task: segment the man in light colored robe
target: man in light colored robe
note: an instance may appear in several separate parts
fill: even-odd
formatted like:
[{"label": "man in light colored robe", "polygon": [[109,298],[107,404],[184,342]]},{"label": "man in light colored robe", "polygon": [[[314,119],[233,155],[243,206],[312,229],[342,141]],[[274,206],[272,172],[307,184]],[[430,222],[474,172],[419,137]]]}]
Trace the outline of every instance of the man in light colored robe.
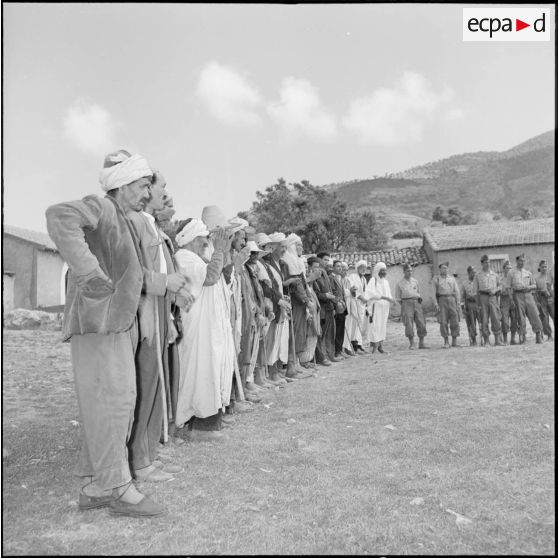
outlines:
[{"label": "man in light colored robe", "polygon": [[224,408],[229,405],[236,355],[230,316],[231,293],[222,274],[225,253],[230,249],[229,235],[226,229],[218,229],[214,234],[212,256],[208,257],[211,250],[207,237],[209,232],[201,220],[193,219],[177,232],[175,240],[180,249],[174,254],[180,271],[189,279],[190,293],[196,298],[189,312],[182,314],[183,337],[179,344],[179,354],[181,371],[175,424],[180,427],[193,418],[188,436],[192,440],[221,440],[225,436],[220,432]]},{"label": "man in light colored robe", "polygon": [[380,353],[384,353],[382,342],[386,339],[387,333],[387,322],[389,315],[390,303],[394,302],[388,281],[385,277],[387,269],[385,263],[379,261],[374,268],[373,276],[368,283],[365,291],[360,299],[368,304],[368,313],[372,316],[372,321],[369,330],[369,337],[373,353],[377,349]]},{"label": "man in light colored robe", "polygon": [[356,272],[347,275],[346,279],[349,286],[350,296],[346,299],[348,313],[345,324],[346,331],[354,351],[358,354],[366,354],[364,348],[367,344],[368,334],[368,317],[366,311],[366,303],[359,299],[366,289],[366,280],[365,276],[367,265],[366,260],[360,260],[356,265]]}]

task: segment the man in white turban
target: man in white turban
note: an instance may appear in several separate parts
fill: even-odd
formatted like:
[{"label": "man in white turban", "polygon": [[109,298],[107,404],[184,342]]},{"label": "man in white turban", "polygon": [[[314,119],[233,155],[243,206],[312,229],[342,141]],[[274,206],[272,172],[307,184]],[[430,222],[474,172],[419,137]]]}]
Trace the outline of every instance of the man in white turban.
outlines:
[{"label": "man in white turban", "polygon": [[100,176],[101,187],[108,195],[103,198],[90,194],[81,200],[52,205],[46,210],[47,230],[69,268],[62,340],[70,341],[75,384],[80,410],[82,429],[81,459],[77,473],[86,483],[80,491],[78,505],[80,510],[110,506],[112,513],[130,516],[157,516],[166,510],[138,491],[132,482],[128,457],[127,444],[134,417],[136,398],[136,370],[134,360],[138,338],[137,314],[142,290],[161,283],[161,290],[165,288],[164,280],[144,269],[138,250],[138,237],[127,213],[142,211],[150,197],[152,171],[143,157],[121,150],[106,156]]},{"label": "man in white turban", "polygon": [[178,429],[191,420],[187,437],[194,441],[221,440],[225,437],[221,431],[223,413],[229,404],[236,356],[230,317],[231,294],[222,273],[225,255],[230,249],[229,232],[219,227],[214,233],[212,254],[209,250],[208,229],[202,221],[193,219],[180,224],[175,239],[178,249],[175,256],[179,271],[189,279],[189,289],[195,300],[188,312],[182,312],[183,337],[179,344],[179,354],[181,370],[176,415],[176,425]]},{"label": "man in white turban", "polygon": [[355,266],[355,272],[347,275],[346,277],[350,295],[346,297],[348,315],[347,315],[345,325],[348,337],[356,354],[366,354],[365,347],[368,342],[368,332],[369,326],[366,305],[359,297],[364,293],[367,283],[365,275],[368,263],[364,260],[359,260]]},{"label": "man in white turban", "polygon": [[364,293],[358,298],[368,304],[368,310],[372,320],[369,332],[373,354],[376,349],[381,353],[385,352],[382,346],[382,342],[386,339],[387,323],[389,315],[390,303],[395,302],[391,295],[389,283],[386,278],[387,270],[385,263],[379,262],[374,266],[373,276],[368,283]]}]

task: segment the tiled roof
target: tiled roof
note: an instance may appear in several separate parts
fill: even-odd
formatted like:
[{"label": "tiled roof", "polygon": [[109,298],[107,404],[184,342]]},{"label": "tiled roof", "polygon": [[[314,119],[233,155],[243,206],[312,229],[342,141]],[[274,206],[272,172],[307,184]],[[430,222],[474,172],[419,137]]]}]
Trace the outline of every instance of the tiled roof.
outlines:
[{"label": "tiled roof", "polygon": [[505,221],[496,223],[462,226],[429,227],[424,230],[425,241],[436,251],[486,247],[548,243],[554,242],[554,233],[555,227],[553,218],[538,219],[517,221]]},{"label": "tiled roof", "polygon": [[359,260],[365,260],[371,268],[378,262],[384,262],[387,267],[408,263],[414,266],[430,263],[428,256],[422,247],[413,246],[401,249],[391,249],[383,251],[369,252],[356,252],[350,253],[346,252],[338,253],[331,253],[332,260],[340,260],[347,263],[352,268]]},{"label": "tiled roof", "polygon": [[4,224],[3,229],[3,234],[12,236],[32,243],[49,250],[58,251],[55,245],[48,235],[48,234],[21,228]]}]

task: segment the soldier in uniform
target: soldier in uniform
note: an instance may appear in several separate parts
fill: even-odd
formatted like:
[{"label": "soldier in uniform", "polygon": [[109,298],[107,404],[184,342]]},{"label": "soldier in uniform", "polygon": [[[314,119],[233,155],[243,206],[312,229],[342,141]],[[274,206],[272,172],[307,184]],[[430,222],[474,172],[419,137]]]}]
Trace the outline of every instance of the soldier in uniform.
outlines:
[{"label": "soldier in uniform", "polygon": [[481,313],[482,325],[482,334],[485,346],[489,345],[490,330],[488,325],[490,320],[496,347],[503,345],[503,341],[501,337],[501,314],[497,297],[500,290],[499,280],[497,275],[494,271],[489,269],[489,258],[486,254],[481,257],[482,270],[476,274],[473,281],[475,294],[477,299],[477,305],[482,309]]},{"label": "soldier in uniform", "polygon": [[554,293],[553,282],[547,271],[547,264],[546,260],[541,260],[538,267],[539,275],[535,278],[536,286],[537,286],[536,295],[540,317],[542,322],[543,330],[544,334],[547,335],[548,340],[552,340],[552,331],[549,319],[551,317],[554,324]]},{"label": "soldier in uniform", "polygon": [[521,254],[516,257],[516,269],[510,270],[510,280],[514,295],[514,299],[518,312],[519,327],[520,345],[526,342],[526,315],[536,336],[536,343],[542,343],[542,326],[535,300],[533,296],[533,291],[536,290],[536,283],[530,271],[524,269],[525,259],[525,254]]},{"label": "soldier in uniform", "polygon": [[476,335],[477,337],[477,323],[479,327],[479,332],[482,332],[482,322],[480,308],[477,303],[474,287],[474,280],[476,272],[475,268],[471,264],[467,268],[468,277],[463,281],[461,292],[461,301],[462,307],[466,320],[469,335],[470,345],[473,346],[477,346]]},{"label": "soldier in uniform", "polygon": [[418,282],[412,275],[412,266],[407,263],[403,265],[404,278],[397,283],[395,289],[395,299],[401,304],[401,318],[405,326],[405,334],[408,339],[410,344],[409,349],[413,350],[416,349],[414,342],[414,324],[416,324],[417,334],[419,338],[419,349],[426,349],[430,348],[424,342],[424,338],[427,334],[426,325],[422,305],[422,298],[419,293]]},{"label": "soldier in uniform", "polygon": [[438,320],[440,324],[440,331],[441,335],[444,339],[444,349],[449,349],[450,347],[448,340],[451,331],[452,343],[451,347],[458,347],[457,338],[460,334],[459,319],[460,295],[458,286],[454,277],[448,274],[449,262],[444,262],[439,264],[439,275],[433,278],[436,301],[436,310],[438,314]]},{"label": "soldier in uniform", "polygon": [[505,261],[503,267],[504,272],[501,280],[500,303],[502,333],[504,346],[508,344],[507,337],[509,331],[511,334],[510,345],[517,344],[515,337],[519,329],[517,310],[513,296],[513,290],[511,286],[511,277],[510,273],[511,267],[511,262]]}]

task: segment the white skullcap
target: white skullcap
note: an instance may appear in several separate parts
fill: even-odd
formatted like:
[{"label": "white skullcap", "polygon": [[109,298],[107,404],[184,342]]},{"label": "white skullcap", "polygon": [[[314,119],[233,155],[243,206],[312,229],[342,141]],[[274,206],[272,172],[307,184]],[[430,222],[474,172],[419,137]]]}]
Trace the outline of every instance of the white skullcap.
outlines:
[{"label": "white skullcap", "polygon": [[270,235],[269,236],[271,242],[274,243],[279,243],[285,240],[287,236],[283,233],[279,232],[275,232]]},{"label": "white skullcap", "polygon": [[286,238],[286,241],[288,246],[299,243],[302,244],[302,241],[300,237],[294,233],[290,233]]},{"label": "white skullcap", "polygon": [[175,240],[178,246],[181,247],[185,246],[197,237],[201,236],[206,237],[210,234],[206,226],[201,220],[197,219],[192,219],[176,236]]},{"label": "white skullcap", "polygon": [[129,184],[141,178],[152,177],[153,173],[147,162],[142,156],[135,154],[130,156],[127,152],[121,150],[107,155],[104,162],[104,168],[100,171],[99,179],[102,189],[106,192]]},{"label": "white skullcap", "polygon": [[264,246],[271,243],[272,242],[270,238],[267,234],[263,233],[257,233],[255,237],[256,243],[260,246]]},{"label": "white skullcap", "polygon": [[358,267],[363,266],[364,266],[368,267],[368,263],[364,260],[359,260],[355,265],[355,269],[358,269]]},{"label": "white skullcap", "polygon": [[237,216],[232,218],[227,221],[232,228],[230,232],[235,233],[245,228],[249,225],[248,221]]},{"label": "white skullcap", "polygon": [[215,205],[203,207],[201,219],[206,225],[209,231],[212,231],[219,227],[225,228],[230,226],[223,213],[219,207]]}]

